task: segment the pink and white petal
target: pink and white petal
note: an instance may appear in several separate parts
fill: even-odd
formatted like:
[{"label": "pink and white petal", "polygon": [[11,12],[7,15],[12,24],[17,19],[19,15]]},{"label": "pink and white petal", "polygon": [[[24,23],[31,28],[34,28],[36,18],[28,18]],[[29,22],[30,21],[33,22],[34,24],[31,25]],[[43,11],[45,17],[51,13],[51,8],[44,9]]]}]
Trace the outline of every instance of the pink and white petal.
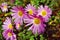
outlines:
[{"label": "pink and white petal", "polygon": [[44,32],[45,28],[41,25],[40,26],[41,32]]},{"label": "pink and white petal", "polygon": [[33,25],[30,27],[29,28],[28,30],[33,30],[34,26]]},{"label": "pink and white petal", "polygon": [[32,19],[24,19],[24,23],[28,23],[32,22]]},{"label": "pink and white petal", "polygon": [[27,14],[24,14],[23,17],[24,19],[28,19],[28,18]]},{"label": "pink and white petal", "polygon": [[20,24],[23,25],[23,19],[21,17],[20,22]]},{"label": "pink and white petal", "polygon": [[12,19],[17,18],[17,16],[13,16]]},{"label": "pink and white petal", "polygon": [[15,16],[16,16],[16,13],[13,13],[10,15]]},{"label": "pink and white petal", "polygon": [[41,32],[41,31],[40,27],[37,27],[38,34],[42,33]]},{"label": "pink and white petal", "polygon": [[12,7],[13,10],[17,10],[18,12],[18,10],[17,6]]},{"label": "pink and white petal", "polygon": [[26,25],[24,26],[28,26],[32,24],[34,24],[32,22]]},{"label": "pink and white petal", "polygon": [[16,23],[16,26],[15,26],[17,30],[19,30],[18,23]]},{"label": "pink and white petal", "polygon": [[36,34],[37,32],[37,27],[34,26],[33,30],[33,34]]},{"label": "pink and white petal", "polygon": [[12,12],[17,12],[17,10],[15,10],[11,9]]},{"label": "pink and white petal", "polygon": [[6,40],[9,40],[10,37],[7,37]]},{"label": "pink and white petal", "polygon": [[8,29],[7,25],[2,25],[3,29],[4,30]]}]

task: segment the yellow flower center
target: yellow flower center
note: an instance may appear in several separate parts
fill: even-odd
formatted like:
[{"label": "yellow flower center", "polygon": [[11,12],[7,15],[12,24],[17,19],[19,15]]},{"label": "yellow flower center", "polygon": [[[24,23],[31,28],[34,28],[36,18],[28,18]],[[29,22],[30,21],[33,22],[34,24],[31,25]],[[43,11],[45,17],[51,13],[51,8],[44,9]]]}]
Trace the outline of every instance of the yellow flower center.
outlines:
[{"label": "yellow flower center", "polygon": [[9,24],[9,28],[12,29],[13,29],[13,28],[12,24]]},{"label": "yellow flower center", "polygon": [[6,7],[8,6],[4,6],[4,9],[8,8]]},{"label": "yellow flower center", "polygon": [[31,9],[29,10],[28,11],[29,15],[33,15],[33,11]]},{"label": "yellow flower center", "polygon": [[46,14],[47,14],[45,10],[42,11],[42,16],[46,16]]},{"label": "yellow flower center", "polygon": [[12,35],[11,31],[10,33],[9,31],[8,36],[11,37]]},{"label": "yellow flower center", "polygon": [[22,11],[18,11],[18,15],[21,16],[23,15],[23,12]]},{"label": "yellow flower center", "polygon": [[34,22],[35,24],[39,24],[41,22],[40,19],[36,18],[34,18]]},{"label": "yellow flower center", "polygon": [[20,25],[20,24],[17,25],[19,29]]}]

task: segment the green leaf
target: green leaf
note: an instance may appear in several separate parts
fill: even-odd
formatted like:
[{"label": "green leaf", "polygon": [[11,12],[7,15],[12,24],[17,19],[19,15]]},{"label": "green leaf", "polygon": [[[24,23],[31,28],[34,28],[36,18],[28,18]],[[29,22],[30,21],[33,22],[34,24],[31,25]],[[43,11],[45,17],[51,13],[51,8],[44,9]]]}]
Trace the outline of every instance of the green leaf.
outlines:
[{"label": "green leaf", "polygon": [[44,3],[46,0],[41,0],[40,2]]},{"label": "green leaf", "polygon": [[0,26],[2,23],[2,21],[0,21]]},{"label": "green leaf", "polygon": [[23,32],[21,32],[17,34],[19,35],[17,36],[23,36]]},{"label": "green leaf", "polygon": [[18,1],[20,0],[15,0],[15,5],[18,5],[23,6],[23,0]]},{"label": "green leaf", "polygon": [[26,33],[26,37],[27,39],[31,37],[29,36],[32,36],[32,32],[31,31],[27,31]]},{"label": "green leaf", "polygon": [[40,40],[44,40],[44,39],[43,35],[40,35]]},{"label": "green leaf", "polygon": [[27,33],[25,33],[31,35],[32,33],[32,31],[27,31]]},{"label": "green leaf", "polygon": [[47,0],[46,3],[47,5],[49,2],[49,0]]},{"label": "green leaf", "polygon": [[31,35],[30,40],[34,40],[34,36],[32,36]]},{"label": "green leaf", "polygon": [[51,19],[54,20],[55,18],[55,16],[52,16]]},{"label": "green leaf", "polygon": [[30,0],[30,3],[36,7],[37,9],[39,5],[39,0]]},{"label": "green leaf", "polygon": [[21,40],[26,40],[26,38],[25,34],[22,33],[24,32],[20,32],[18,35]]}]

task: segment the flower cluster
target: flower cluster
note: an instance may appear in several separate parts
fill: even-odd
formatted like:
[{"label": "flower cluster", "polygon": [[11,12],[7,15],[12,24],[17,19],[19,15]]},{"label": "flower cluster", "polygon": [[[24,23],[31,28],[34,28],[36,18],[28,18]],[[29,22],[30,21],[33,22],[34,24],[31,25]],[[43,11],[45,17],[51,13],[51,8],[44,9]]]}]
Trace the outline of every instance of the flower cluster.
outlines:
[{"label": "flower cluster", "polygon": [[[22,6],[13,6],[11,10],[12,14],[11,13],[12,18],[7,17],[5,21],[5,23],[4,21],[2,26],[4,31],[3,33],[3,37],[7,39],[5,40],[10,40],[8,39],[12,40],[16,40],[16,35],[13,31],[13,30],[15,27],[18,31],[20,29],[21,25],[26,24],[25,26],[27,27],[27,26],[31,25],[28,30],[31,30],[33,34],[40,34],[44,32],[45,30],[46,25],[45,22],[48,22],[49,18],[50,18],[52,13],[51,9],[47,6],[45,5],[46,6],[40,5],[40,8],[39,6],[37,10],[33,5],[29,4],[25,7],[27,8],[23,8]],[[8,6],[7,5],[3,5],[3,9],[1,8],[4,13],[5,10],[5,12],[9,9],[7,8]],[[14,24],[12,24],[12,19],[13,21]],[[15,26],[14,27],[14,25],[15,25]]]},{"label": "flower cluster", "polygon": [[7,17],[5,21],[2,26],[4,31],[3,34],[3,35],[6,40],[10,40],[8,39],[12,40],[16,40],[16,36],[14,32],[13,33],[13,28],[15,27],[13,27],[11,19]]}]

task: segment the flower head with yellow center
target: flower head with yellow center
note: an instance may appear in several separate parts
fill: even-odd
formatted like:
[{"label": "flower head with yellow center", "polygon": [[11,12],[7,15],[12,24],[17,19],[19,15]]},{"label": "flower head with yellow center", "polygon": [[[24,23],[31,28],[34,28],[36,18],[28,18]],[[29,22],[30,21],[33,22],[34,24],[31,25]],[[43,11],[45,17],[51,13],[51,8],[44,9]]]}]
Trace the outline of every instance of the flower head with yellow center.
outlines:
[{"label": "flower head with yellow center", "polygon": [[36,24],[40,24],[41,21],[39,20],[41,19],[35,18],[34,19],[34,23]]},{"label": "flower head with yellow center", "polygon": [[8,36],[11,37],[12,35],[12,33],[10,32],[8,32]]},{"label": "flower head with yellow center", "polygon": [[43,5],[42,5],[38,8],[38,12],[37,16],[39,16],[39,15],[43,17],[45,22],[48,22],[49,18],[51,17],[52,11],[49,7],[45,5],[43,8]]},{"label": "flower head with yellow center", "polygon": [[22,11],[18,11],[18,14],[20,17],[23,16],[23,12]]},{"label": "flower head with yellow center", "polygon": [[6,9],[7,9],[7,8],[6,4],[3,8]]},{"label": "flower head with yellow center", "polygon": [[20,23],[22,26],[24,18],[26,17],[24,8],[21,6],[15,6],[10,10],[14,13],[12,14],[11,14],[13,19],[16,19],[14,20],[15,24],[18,23]]},{"label": "flower head with yellow center", "polygon": [[28,14],[31,15],[33,15],[33,10],[29,9],[31,10],[28,10]]},{"label": "flower head with yellow center", "polygon": [[42,10],[41,14],[44,18],[47,14],[48,13],[44,10]]},{"label": "flower head with yellow center", "polygon": [[13,26],[12,23],[11,18],[7,17],[5,21],[2,26],[4,30],[10,29],[13,30]]},{"label": "flower head with yellow center", "polygon": [[43,32],[44,32],[45,26],[42,16],[33,16],[33,17],[23,20],[27,22],[24,22],[28,24],[24,26],[28,26],[31,25],[29,29],[27,30],[31,30],[33,33],[34,34],[38,33],[39,34]]},{"label": "flower head with yellow center", "polygon": [[3,12],[7,12],[9,7],[7,3],[2,3],[1,7],[2,11]]},{"label": "flower head with yellow center", "polygon": [[37,14],[36,11],[36,9],[33,5],[29,4],[28,4],[25,9],[27,14],[27,15],[31,17],[31,15]]},{"label": "flower head with yellow center", "polygon": [[3,33],[3,37],[7,40],[12,39],[10,40],[15,40],[16,38],[16,34],[12,32],[14,31],[8,29],[9,30],[4,30]]},{"label": "flower head with yellow center", "polygon": [[9,29],[13,29],[13,28],[12,24],[9,24],[8,28],[9,26]]}]

